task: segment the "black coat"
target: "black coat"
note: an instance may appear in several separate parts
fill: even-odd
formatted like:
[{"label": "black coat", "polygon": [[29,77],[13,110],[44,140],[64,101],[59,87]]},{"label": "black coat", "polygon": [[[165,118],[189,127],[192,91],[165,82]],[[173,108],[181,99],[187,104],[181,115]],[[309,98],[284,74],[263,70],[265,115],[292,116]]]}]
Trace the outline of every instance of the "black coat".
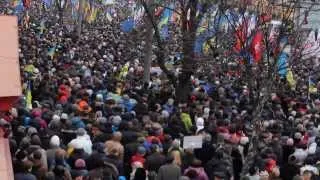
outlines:
[{"label": "black coat", "polygon": [[150,155],[146,158],[146,162],[145,166],[146,168],[149,172],[153,171],[158,172],[159,168],[163,165],[165,164],[166,157],[160,153],[154,153]]}]

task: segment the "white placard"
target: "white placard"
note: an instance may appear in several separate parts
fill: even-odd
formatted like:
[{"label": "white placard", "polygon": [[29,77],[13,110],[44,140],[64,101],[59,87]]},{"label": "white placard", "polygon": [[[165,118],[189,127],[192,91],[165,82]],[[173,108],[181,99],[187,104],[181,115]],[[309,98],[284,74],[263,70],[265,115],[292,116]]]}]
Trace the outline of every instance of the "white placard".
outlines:
[{"label": "white placard", "polygon": [[197,149],[202,148],[203,141],[203,137],[201,136],[185,136],[183,142],[183,148],[186,149]]}]

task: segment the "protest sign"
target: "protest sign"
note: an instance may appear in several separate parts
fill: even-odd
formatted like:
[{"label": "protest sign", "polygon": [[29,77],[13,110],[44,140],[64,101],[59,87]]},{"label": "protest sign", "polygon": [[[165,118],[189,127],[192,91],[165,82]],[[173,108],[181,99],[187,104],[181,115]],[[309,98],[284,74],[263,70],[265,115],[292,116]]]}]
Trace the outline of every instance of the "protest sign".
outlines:
[{"label": "protest sign", "polygon": [[203,137],[201,136],[185,136],[183,140],[183,148],[186,149],[195,149],[202,148],[203,141]]}]

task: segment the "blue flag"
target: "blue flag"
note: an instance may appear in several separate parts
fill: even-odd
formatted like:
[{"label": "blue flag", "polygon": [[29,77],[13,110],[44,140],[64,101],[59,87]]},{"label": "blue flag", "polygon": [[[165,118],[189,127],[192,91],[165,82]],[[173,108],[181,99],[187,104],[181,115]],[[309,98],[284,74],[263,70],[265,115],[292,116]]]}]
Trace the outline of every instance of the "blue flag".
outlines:
[{"label": "blue flag", "polygon": [[43,4],[47,7],[45,8],[50,8],[51,7],[53,3],[52,0],[42,0]]},{"label": "blue flag", "polygon": [[281,78],[285,78],[287,74],[287,60],[289,55],[287,53],[283,52],[279,55],[279,56],[277,64],[278,70],[278,72]]},{"label": "blue flag", "polygon": [[126,32],[131,32],[134,28],[134,18],[129,18],[127,19],[122,22],[121,21],[120,27],[121,31]]}]

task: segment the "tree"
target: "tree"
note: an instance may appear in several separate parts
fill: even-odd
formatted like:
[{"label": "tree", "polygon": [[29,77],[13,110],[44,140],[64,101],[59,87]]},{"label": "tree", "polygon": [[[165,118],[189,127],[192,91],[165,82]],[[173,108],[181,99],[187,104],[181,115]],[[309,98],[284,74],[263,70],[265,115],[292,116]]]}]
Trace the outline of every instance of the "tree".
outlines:
[{"label": "tree", "polygon": [[[299,86],[309,83],[304,80],[297,82],[294,77],[298,73],[303,69],[308,69],[309,73],[313,74],[318,72],[305,67],[311,64],[310,60],[314,58],[318,52],[318,48],[306,52],[306,48],[311,49],[304,43],[307,37],[302,25],[306,22],[295,21],[308,13],[299,14],[302,7],[300,1],[268,1],[264,0],[252,1],[245,0],[237,1],[233,1],[187,0],[189,1],[179,0],[176,4],[174,11],[180,15],[181,23],[175,27],[180,30],[180,38],[177,42],[182,48],[183,57],[180,74],[176,77],[165,65],[166,54],[165,47],[168,46],[168,41],[161,39],[160,31],[157,25],[158,20],[153,17],[153,11],[150,11],[150,6],[144,1],[140,1],[146,11],[147,16],[152,24],[155,32],[154,34],[158,50],[156,54],[159,66],[172,82],[176,89],[176,98],[181,103],[186,102],[192,90],[192,86],[190,78],[193,75],[197,76],[196,71],[202,67],[199,59],[194,52],[195,43],[199,35],[198,30],[202,19],[210,17],[214,14],[214,22],[218,22],[218,26],[214,27],[210,27],[210,22],[206,28],[209,30],[214,30],[215,33],[204,40],[209,42],[211,52],[206,56],[201,57],[206,58],[213,68],[216,65],[221,73],[225,74],[224,69],[228,70],[230,64],[236,65],[239,76],[235,78],[234,82],[246,87],[244,91],[248,92],[248,109],[249,119],[253,127],[253,132],[250,145],[250,152],[254,155],[258,153],[256,146],[261,127],[263,111],[267,108],[267,101],[269,101],[273,93],[280,94],[295,93]],[[170,1],[158,3],[153,6],[169,8]],[[310,3],[303,7],[306,12],[310,11],[314,7],[314,3]],[[221,18],[225,18],[227,22],[227,28],[221,27],[219,23]],[[277,24],[272,23],[271,19],[277,19]],[[214,13],[209,8],[216,6]],[[244,174],[248,169],[248,167],[244,167]],[[211,75],[210,69],[206,74]],[[197,9],[200,5],[202,10]],[[254,157],[248,156],[249,159]],[[213,22],[213,26],[217,24]]]}]

